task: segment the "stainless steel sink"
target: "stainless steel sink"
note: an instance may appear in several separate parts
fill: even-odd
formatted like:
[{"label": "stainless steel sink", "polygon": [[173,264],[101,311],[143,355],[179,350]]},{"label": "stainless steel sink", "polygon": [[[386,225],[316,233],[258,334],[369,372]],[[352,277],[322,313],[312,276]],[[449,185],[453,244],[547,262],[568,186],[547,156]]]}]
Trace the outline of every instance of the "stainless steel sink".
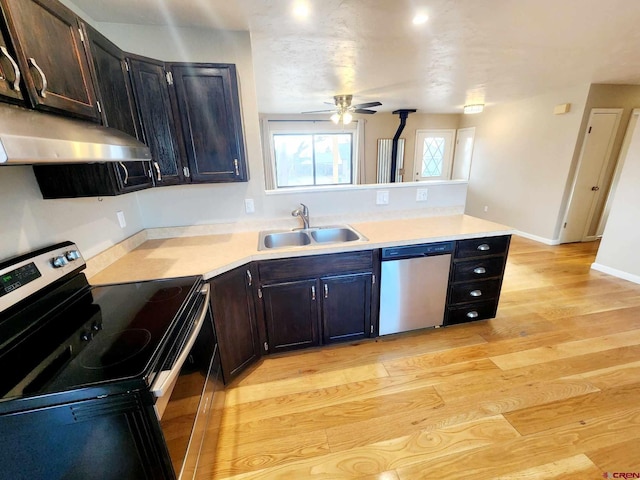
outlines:
[{"label": "stainless steel sink", "polygon": [[261,244],[267,249],[307,245],[311,243],[311,238],[305,233],[301,231],[287,231],[285,232],[279,232],[269,233],[265,235]]},{"label": "stainless steel sink", "polygon": [[362,240],[366,241],[368,239],[347,225],[337,225],[339,226],[315,227],[298,230],[288,230],[266,231],[260,232],[258,250],[263,250],[287,247],[306,246],[317,244],[325,244],[350,242]]},{"label": "stainless steel sink", "polygon": [[312,239],[319,243],[339,243],[360,240],[360,235],[349,227],[330,227],[328,228],[319,228],[310,232]]}]

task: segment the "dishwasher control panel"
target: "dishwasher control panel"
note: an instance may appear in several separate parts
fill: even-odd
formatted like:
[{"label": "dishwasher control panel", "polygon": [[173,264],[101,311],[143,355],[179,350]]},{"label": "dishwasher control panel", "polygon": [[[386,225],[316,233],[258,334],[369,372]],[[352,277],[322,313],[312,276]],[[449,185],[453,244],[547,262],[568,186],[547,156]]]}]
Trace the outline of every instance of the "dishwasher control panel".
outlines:
[{"label": "dishwasher control panel", "polygon": [[441,242],[425,244],[412,245],[395,247],[383,248],[381,258],[382,261],[395,259],[412,258],[436,255],[440,255],[453,252],[455,241],[449,241],[447,242]]}]

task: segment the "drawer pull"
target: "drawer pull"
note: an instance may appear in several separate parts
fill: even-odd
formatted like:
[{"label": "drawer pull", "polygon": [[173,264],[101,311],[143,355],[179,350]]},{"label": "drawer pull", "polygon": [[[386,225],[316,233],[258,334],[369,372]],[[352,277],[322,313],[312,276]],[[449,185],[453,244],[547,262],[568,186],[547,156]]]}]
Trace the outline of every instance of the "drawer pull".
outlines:
[{"label": "drawer pull", "polygon": [[484,243],[477,247],[477,250],[482,251],[488,251],[490,250],[490,246],[488,244]]},{"label": "drawer pull", "polygon": [[470,295],[473,297],[478,297],[482,296],[482,294],[481,290],[474,290],[470,292]]},{"label": "drawer pull", "polygon": [[476,274],[484,274],[486,273],[486,269],[483,267],[477,267],[472,271]]},{"label": "drawer pull", "polygon": [[477,318],[479,315],[477,311],[471,311],[466,314],[466,317],[471,318]]}]

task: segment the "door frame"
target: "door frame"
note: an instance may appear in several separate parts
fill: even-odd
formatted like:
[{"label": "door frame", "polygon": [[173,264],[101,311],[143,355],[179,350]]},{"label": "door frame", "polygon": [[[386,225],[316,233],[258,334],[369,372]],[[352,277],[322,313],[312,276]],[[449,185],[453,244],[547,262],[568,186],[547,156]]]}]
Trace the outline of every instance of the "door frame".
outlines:
[{"label": "door frame", "polygon": [[[417,174],[412,174],[412,180],[417,181],[440,180],[449,180],[451,176],[456,135],[456,129],[438,129],[430,128],[428,129],[417,129],[415,137],[415,146],[413,167]],[[438,177],[433,177],[425,178],[420,175],[422,168],[422,143],[420,140],[421,136],[427,132],[435,132],[439,133],[444,137],[450,137],[445,142],[445,149],[443,161],[443,169],[442,174]]]},{"label": "door frame", "polygon": [[640,125],[638,125],[640,118],[640,108],[634,108],[631,113],[627,126],[620,151],[612,177],[609,190],[600,221],[597,230],[597,235],[601,236],[604,230],[611,208],[611,207],[620,178],[621,174],[635,130]]},{"label": "door frame", "polygon": [[[590,112],[583,139],[579,157],[573,177],[569,197],[565,211],[559,237],[559,243],[569,243],[577,240],[572,239],[568,240],[566,236],[566,230],[565,226],[571,212],[576,206],[574,203],[578,177],[583,164],[585,149],[589,140],[588,131],[593,122],[594,115],[599,114],[616,114],[616,118],[613,129],[613,132],[608,145],[604,161],[601,166],[598,179],[598,183],[602,182],[608,166],[612,160],[612,152],[619,127],[624,110],[623,108],[592,108]],[[589,241],[596,240],[598,236],[586,237],[587,230],[592,223],[597,201],[593,200],[590,206],[586,221],[583,227],[581,237],[579,241]]]}]

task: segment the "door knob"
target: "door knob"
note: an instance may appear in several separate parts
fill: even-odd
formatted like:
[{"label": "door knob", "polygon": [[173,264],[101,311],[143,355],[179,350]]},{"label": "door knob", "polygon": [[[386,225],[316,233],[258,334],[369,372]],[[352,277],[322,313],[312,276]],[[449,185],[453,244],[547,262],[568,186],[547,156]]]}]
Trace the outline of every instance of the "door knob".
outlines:
[{"label": "door knob", "polygon": [[594,186],[590,189],[593,191],[598,191],[599,189],[599,187],[598,186]]}]

